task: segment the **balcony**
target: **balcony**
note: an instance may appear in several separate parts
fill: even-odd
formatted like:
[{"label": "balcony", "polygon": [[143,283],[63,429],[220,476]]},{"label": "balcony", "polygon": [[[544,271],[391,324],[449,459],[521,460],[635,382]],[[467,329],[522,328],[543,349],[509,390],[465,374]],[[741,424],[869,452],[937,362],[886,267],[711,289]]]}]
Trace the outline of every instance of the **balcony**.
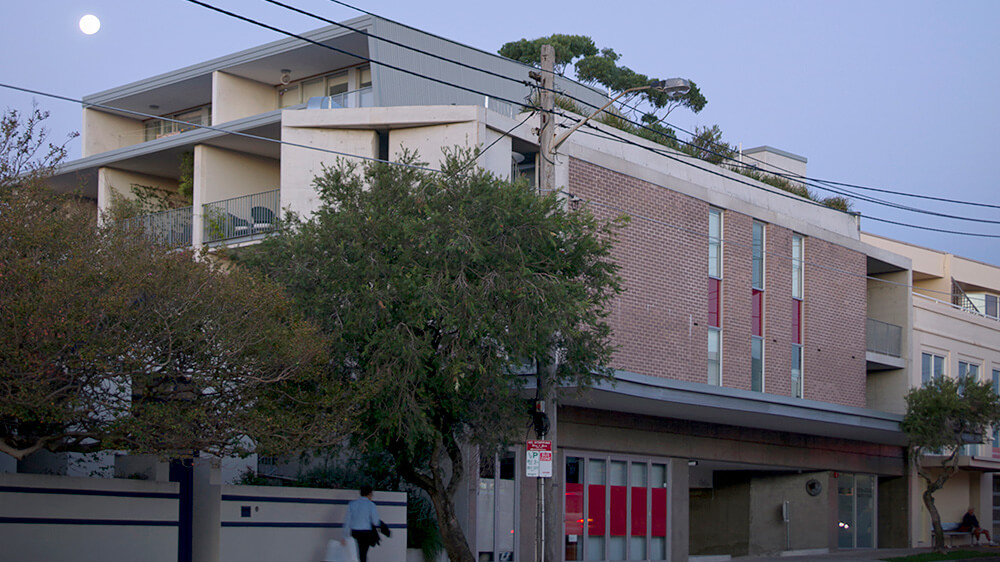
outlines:
[{"label": "balcony", "polygon": [[280,208],[280,190],[273,190],[264,192],[203,204],[203,243],[212,245],[227,242],[240,242],[259,239],[273,231],[276,226]]},{"label": "balcony", "polygon": [[370,107],[374,106],[374,96],[372,87],[368,86],[357,90],[345,92],[329,96],[322,96],[312,97],[307,100],[306,109],[330,109],[354,107]]},{"label": "balcony", "polygon": [[172,247],[186,247],[192,245],[193,208],[189,206],[135,217],[125,220],[126,229],[140,232],[152,241]]},{"label": "balcony", "polygon": [[866,318],[866,347],[867,371],[875,371],[904,368],[905,364],[902,354],[902,327],[870,318]]}]

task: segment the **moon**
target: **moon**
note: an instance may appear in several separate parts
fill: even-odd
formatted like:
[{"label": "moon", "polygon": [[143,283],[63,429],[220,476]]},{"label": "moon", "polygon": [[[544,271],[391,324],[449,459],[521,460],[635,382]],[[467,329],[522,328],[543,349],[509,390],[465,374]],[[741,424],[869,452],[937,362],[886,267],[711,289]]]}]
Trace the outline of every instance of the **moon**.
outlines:
[{"label": "moon", "polygon": [[79,27],[82,32],[87,35],[93,35],[99,31],[101,24],[99,18],[91,14],[87,14],[82,17],[79,22]]}]

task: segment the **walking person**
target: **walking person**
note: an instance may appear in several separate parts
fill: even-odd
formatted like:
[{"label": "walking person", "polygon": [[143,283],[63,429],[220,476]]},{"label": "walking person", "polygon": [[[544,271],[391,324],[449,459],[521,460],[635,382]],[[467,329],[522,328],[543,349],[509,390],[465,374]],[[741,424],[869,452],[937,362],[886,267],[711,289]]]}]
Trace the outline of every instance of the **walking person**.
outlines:
[{"label": "walking person", "polygon": [[348,537],[353,537],[358,543],[359,562],[367,562],[367,553],[369,549],[379,543],[379,539],[377,530],[382,524],[376,505],[372,500],[373,494],[373,487],[364,484],[360,489],[360,497],[348,503],[347,513],[344,522],[342,544],[346,545]]}]

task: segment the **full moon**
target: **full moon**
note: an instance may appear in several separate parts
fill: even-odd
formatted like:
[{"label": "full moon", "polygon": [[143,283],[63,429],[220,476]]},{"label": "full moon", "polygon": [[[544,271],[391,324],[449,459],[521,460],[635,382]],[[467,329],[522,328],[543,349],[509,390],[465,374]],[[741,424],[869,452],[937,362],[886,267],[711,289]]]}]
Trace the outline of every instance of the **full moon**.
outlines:
[{"label": "full moon", "polygon": [[100,20],[96,16],[89,14],[82,16],[79,22],[79,27],[82,32],[87,35],[93,35],[99,31],[101,24]]}]

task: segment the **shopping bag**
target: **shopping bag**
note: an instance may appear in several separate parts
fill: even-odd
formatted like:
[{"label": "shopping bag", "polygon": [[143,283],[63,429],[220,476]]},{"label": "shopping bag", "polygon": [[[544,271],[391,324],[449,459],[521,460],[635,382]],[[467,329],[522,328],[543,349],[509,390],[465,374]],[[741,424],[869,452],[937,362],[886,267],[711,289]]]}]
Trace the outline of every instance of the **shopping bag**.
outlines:
[{"label": "shopping bag", "polygon": [[352,538],[346,538],[346,545],[342,544],[339,539],[333,539],[328,542],[325,556],[322,562],[358,562],[358,551],[356,541]]}]

